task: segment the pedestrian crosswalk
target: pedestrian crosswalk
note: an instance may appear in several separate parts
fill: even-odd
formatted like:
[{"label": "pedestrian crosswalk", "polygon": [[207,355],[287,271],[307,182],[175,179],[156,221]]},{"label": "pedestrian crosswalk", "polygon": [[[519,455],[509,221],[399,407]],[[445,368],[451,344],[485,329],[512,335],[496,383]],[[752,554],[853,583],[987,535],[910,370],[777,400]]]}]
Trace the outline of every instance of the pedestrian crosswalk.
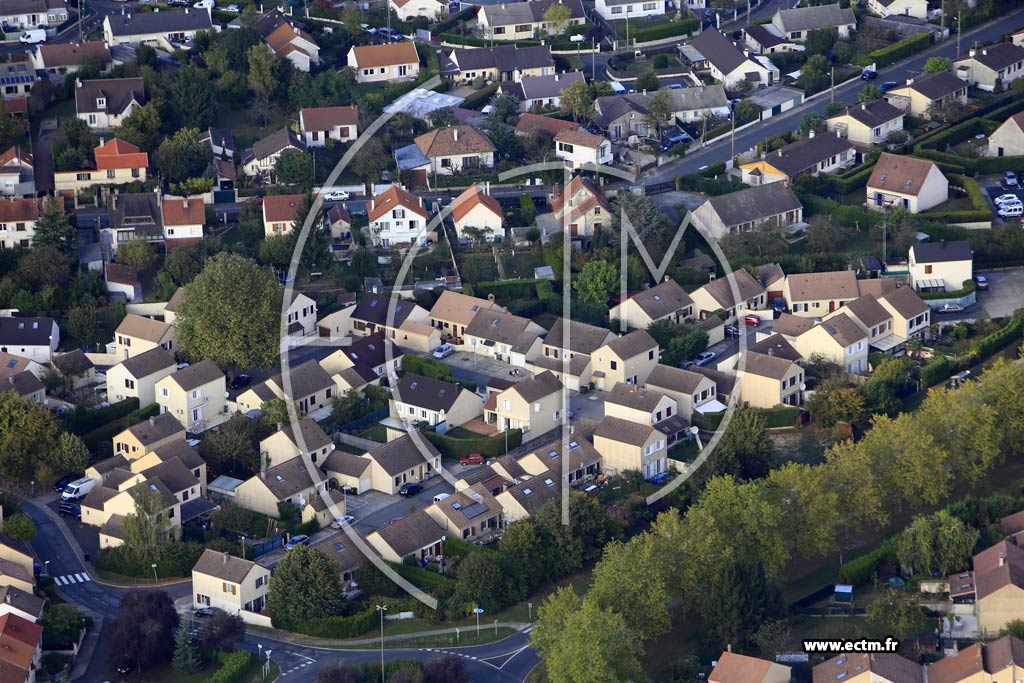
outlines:
[{"label": "pedestrian crosswalk", "polygon": [[79,573],[77,574],[72,574],[54,577],[55,583],[59,586],[63,586],[77,583],[81,583],[91,581],[91,577],[86,573]]}]

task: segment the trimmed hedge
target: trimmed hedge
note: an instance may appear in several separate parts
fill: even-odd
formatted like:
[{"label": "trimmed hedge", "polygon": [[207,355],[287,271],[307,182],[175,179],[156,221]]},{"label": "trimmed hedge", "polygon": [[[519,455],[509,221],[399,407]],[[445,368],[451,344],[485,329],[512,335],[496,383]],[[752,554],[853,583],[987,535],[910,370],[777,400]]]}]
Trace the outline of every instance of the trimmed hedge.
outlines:
[{"label": "trimmed hedge", "polygon": [[300,625],[296,628],[296,632],[313,637],[343,639],[357,637],[371,631],[378,622],[375,607],[371,606],[367,609],[348,617],[329,617],[311,620]]},{"label": "trimmed hedge", "polygon": [[439,33],[445,33],[456,27],[461,21],[468,21],[476,17],[477,11],[475,7],[469,7],[459,12],[451,15],[436,25],[435,30]]},{"label": "trimmed hedge", "polygon": [[973,179],[962,175],[950,174],[949,179],[964,190],[967,194],[971,201],[973,209],[969,211],[929,212],[922,215],[927,219],[949,223],[964,223],[983,222],[991,220],[991,212],[977,182]]},{"label": "trimmed hedge", "polygon": [[539,40],[527,40],[505,41],[485,39],[467,35],[464,36],[456,33],[442,33],[437,37],[444,43],[455,45],[465,45],[465,47],[489,47],[492,45],[514,45],[522,47],[533,46],[538,46],[541,44]]},{"label": "trimmed hedge", "polygon": [[770,409],[761,409],[757,410],[758,414],[762,415],[765,419],[769,428],[794,427],[797,417],[801,411],[799,407],[785,406],[778,406]]},{"label": "trimmed hedge", "polygon": [[129,415],[140,408],[140,404],[138,398],[129,398],[106,407],[93,410],[85,407],[77,408],[66,416],[63,420],[66,429],[80,436]]},{"label": "trimmed hedge", "polygon": [[921,368],[919,373],[919,377],[923,387],[930,387],[938,384],[944,381],[949,377],[952,367],[948,359],[944,356],[937,356],[932,360]]},{"label": "trimmed hedge", "polygon": [[82,440],[91,453],[97,455],[101,446],[112,448],[111,440],[115,436],[126,429],[151,417],[159,415],[159,405],[154,403],[121,418],[99,427],[83,435]]},{"label": "trimmed hedge", "polygon": [[542,282],[551,282],[544,279],[532,279],[519,279],[496,282],[482,282],[477,284],[474,289],[476,297],[487,298],[491,293],[498,299],[505,301],[515,299],[532,299],[538,295],[538,286]]},{"label": "trimmed hedge", "polygon": [[[432,594],[441,589],[453,588],[457,583],[455,579],[417,566],[398,563],[389,563],[392,568],[401,576],[421,589]],[[448,541],[444,541],[446,553]]]},{"label": "trimmed hedge", "polygon": [[658,26],[633,28],[630,32],[630,38],[636,42],[646,42],[681,36],[687,36],[699,30],[701,20],[691,17],[680,21],[667,23]]},{"label": "trimmed hedge", "polygon": [[876,549],[841,566],[839,574],[842,581],[855,586],[867,583],[872,577],[878,565],[884,563],[890,564],[896,562],[895,547],[895,536],[886,540]]},{"label": "trimmed hedge", "polygon": [[1021,337],[1024,330],[1024,317],[1016,314],[1010,322],[997,331],[973,342],[971,346],[971,352],[982,358],[992,355]]},{"label": "trimmed hedge", "polygon": [[151,562],[157,562],[159,574],[162,578],[191,576],[192,569],[205,549],[204,545],[197,543],[178,542],[172,541],[163,545],[155,559],[144,559],[140,561],[129,557],[127,548],[123,546],[102,550],[96,558],[95,565],[97,569],[126,577],[149,578],[153,576]]},{"label": "trimmed hedge", "polygon": [[873,211],[864,207],[845,205],[833,200],[807,193],[796,192],[804,207],[805,217],[814,215],[825,214],[833,216],[842,224],[849,227],[856,227],[861,230],[869,229],[883,220],[883,215],[879,212]]},{"label": "trimmed hedge", "polygon": [[253,662],[253,653],[243,650],[235,650],[230,652],[221,652],[216,656],[222,667],[208,679],[208,683],[238,683],[243,680]]},{"label": "trimmed hedge", "polygon": [[507,433],[509,450],[516,448],[522,444],[522,429],[512,429],[504,433],[490,437],[481,436],[477,438],[471,438],[461,439],[434,432],[424,431],[423,435],[439,450],[443,457],[451,459],[460,458],[477,452],[487,459],[499,457],[505,453],[505,438]]},{"label": "trimmed hedge", "polygon": [[700,192],[707,195],[718,196],[737,191],[745,187],[743,183],[735,179],[729,178],[708,178],[698,174],[689,174],[674,177],[677,190]]},{"label": "trimmed hedge", "polygon": [[931,35],[927,33],[922,33],[907,38],[870,53],[869,57],[875,62],[878,68],[884,67],[923,50],[931,45]]},{"label": "trimmed hedge", "polygon": [[402,367],[403,371],[419,375],[430,378],[443,380],[447,381],[451,379],[451,368],[444,364],[428,358],[424,358],[410,354],[407,354],[402,360]]},{"label": "trimmed hedge", "polygon": [[479,105],[485,105],[496,92],[498,88],[499,84],[496,82],[472,93],[463,100],[462,107],[468,109],[472,109]]}]

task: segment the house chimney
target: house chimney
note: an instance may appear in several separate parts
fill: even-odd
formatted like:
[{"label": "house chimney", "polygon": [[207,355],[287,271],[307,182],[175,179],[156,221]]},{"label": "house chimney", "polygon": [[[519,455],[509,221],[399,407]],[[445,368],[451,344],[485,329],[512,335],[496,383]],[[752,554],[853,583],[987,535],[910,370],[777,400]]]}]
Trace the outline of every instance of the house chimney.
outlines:
[{"label": "house chimney", "polygon": [[866,111],[866,103],[862,103],[861,106],[863,111]]},{"label": "house chimney", "polygon": [[727,643],[726,651],[730,653],[732,653],[731,643],[729,643],[728,645]]},{"label": "house chimney", "polygon": [[223,553],[223,564],[227,564],[229,559],[230,553],[226,551],[224,552]]},{"label": "house chimney", "polygon": [[969,49],[969,57],[973,58],[974,57],[976,56],[976,51],[975,49],[971,49],[970,51]]},{"label": "house chimney", "polygon": [[835,129],[836,137],[840,139],[842,138],[841,132],[837,127],[836,131]]},{"label": "house chimney", "polygon": [[1003,567],[1005,563],[1005,556],[1001,554],[1000,555],[998,559],[998,565],[999,567]]},{"label": "house chimney", "polygon": [[987,56],[987,49],[982,49],[982,54],[983,56]]},{"label": "house chimney", "polygon": [[281,422],[277,422],[276,428],[277,426],[277,431],[279,432],[283,430],[283,423]]},{"label": "house chimney", "polygon": [[5,595],[5,601],[7,604],[11,604],[11,596],[9,592],[8,591]]},{"label": "house chimney", "polygon": [[458,141],[458,132],[459,132],[457,127],[453,128],[453,141],[456,142]]},{"label": "house chimney", "polygon": [[813,139],[815,135],[815,130],[811,129],[808,134],[809,139]]},{"label": "house chimney", "polygon": [[647,89],[643,89],[642,93],[645,97],[647,94]]},{"label": "house chimney", "polygon": [[155,418],[154,416],[150,416],[149,419],[150,426],[155,426]]},{"label": "house chimney", "polygon": [[774,349],[770,348],[767,351],[767,355],[771,357],[775,356],[774,355]]}]

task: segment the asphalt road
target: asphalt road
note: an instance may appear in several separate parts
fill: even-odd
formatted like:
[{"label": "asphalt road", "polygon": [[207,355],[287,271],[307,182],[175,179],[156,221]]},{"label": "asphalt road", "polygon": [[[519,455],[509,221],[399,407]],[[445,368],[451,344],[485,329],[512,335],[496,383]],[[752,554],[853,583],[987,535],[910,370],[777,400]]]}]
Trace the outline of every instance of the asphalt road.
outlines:
[{"label": "asphalt road", "polygon": [[[737,133],[735,137],[735,150],[737,154],[754,146],[762,140],[776,134],[799,129],[801,119],[808,113],[824,114],[830,99],[828,95],[824,95]],[[670,181],[674,175],[694,173],[702,166],[730,160],[732,147],[728,136],[701,149],[689,153],[683,158],[642,175],[643,183]],[[887,81],[903,82],[908,78],[922,74],[928,58],[938,56],[952,59],[956,57],[956,42],[955,38],[936,45],[904,62],[880,69],[876,83]],[[975,42],[984,43],[997,40],[1004,34],[1024,24],[1024,10],[1020,10],[993,23],[964,32],[961,41],[961,49],[965,50]],[[857,101],[857,95],[866,84],[861,79],[856,79],[835,87],[835,98],[837,102],[851,104]]]}]

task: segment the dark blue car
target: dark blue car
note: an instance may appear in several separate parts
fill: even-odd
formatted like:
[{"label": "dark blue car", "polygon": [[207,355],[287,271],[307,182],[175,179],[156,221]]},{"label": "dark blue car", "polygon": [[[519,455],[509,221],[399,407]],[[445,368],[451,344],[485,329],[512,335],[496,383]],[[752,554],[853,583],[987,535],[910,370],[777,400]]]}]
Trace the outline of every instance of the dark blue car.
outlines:
[{"label": "dark blue car", "polygon": [[674,477],[674,473],[670,472],[663,472],[654,476],[650,481],[655,485],[659,485],[670,480]]}]

